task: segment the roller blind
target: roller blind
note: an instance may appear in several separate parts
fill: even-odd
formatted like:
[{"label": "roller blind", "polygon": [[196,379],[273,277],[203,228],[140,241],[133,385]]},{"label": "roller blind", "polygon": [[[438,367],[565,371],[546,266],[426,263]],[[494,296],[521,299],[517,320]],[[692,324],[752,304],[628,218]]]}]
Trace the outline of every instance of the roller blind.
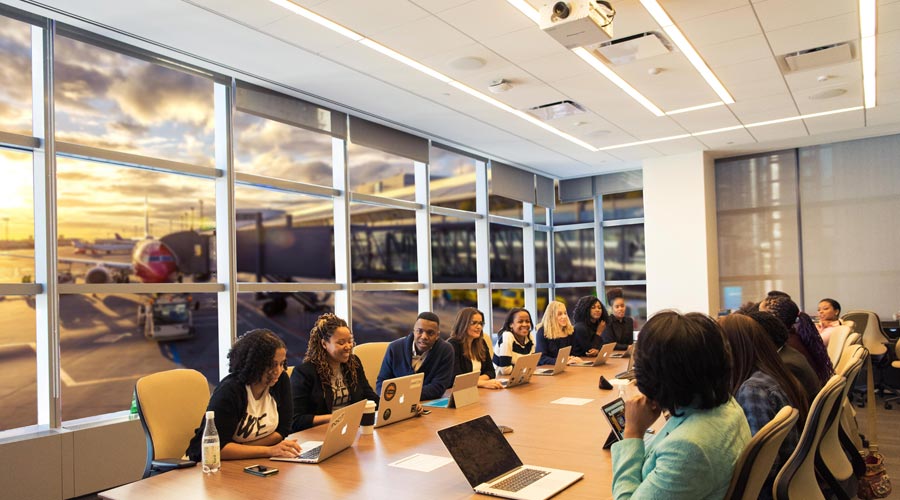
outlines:
[{"label": "roller blind", "polygon": [[524,202],[531,203],[535,203],[535,174],[498,162],[491,162],[491,194],[498,195]]},{"label": "roller blind", "polygon": [[242,83],[237,87],[236,96],[236,107],[240,111],[305,129],[326,133],[339,138],[346,138],[346,114],[318,106],[301,100],[248,84]]},{"label": "roller blind", "polygon": [[375,149],[425,163],[429,161],[429,147],[426,139],[362,119],[354,116],[350,116],[349,124],[350,140],[355,144]]}]

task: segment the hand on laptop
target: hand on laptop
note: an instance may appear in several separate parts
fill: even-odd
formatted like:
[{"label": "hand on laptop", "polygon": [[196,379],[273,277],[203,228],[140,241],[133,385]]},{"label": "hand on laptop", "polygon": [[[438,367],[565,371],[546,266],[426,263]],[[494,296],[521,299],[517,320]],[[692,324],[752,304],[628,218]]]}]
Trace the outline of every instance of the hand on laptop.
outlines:
[{"label": "hand on laptop", "polygon": [[488,380],[479,380],[477,385],[481,388],[491,389],[495,390],[504,388],[503,384],[497,379],[490,379]]},{"label": "hand on laptop", "polygon": [[594,348],[587,350],[586,355],[588,357],[595,357],[599,354],[599,350]]},{"label": "hand on laptop", "polygon": [[295,439],[285,439],[278,443],[270,446],[268,455],[272,457],[295,457],[301,454],[301,448]]},{"label": "hand on laptop", "polygon": [[578,364],[583,362],[583,361],[580,357],[574,356],[570,356],[567,363],[569,365]]}]

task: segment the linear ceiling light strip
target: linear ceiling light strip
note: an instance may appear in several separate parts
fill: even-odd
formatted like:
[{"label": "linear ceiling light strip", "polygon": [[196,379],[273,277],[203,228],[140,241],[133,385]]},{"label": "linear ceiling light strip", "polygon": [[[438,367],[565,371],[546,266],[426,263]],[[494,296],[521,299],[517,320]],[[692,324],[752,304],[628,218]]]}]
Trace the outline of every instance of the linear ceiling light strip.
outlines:
[{"label": "linear ceiling light strip", "polygon": [[592,152],[596,152],[597,148],[588,143],[547,124],[527,114],[461,83],[441,73],[373,40],[367,38],[354,31],[300,6],[289,0],[270,0],[271,2],[339,34],[344,36],[433,78],[450,85],[497,108],[507,112],[567,140]]},{"label": "linear ceiling light strip", "polygon": [[722,101],[728,104],[732,104],[735,102],[733,98],[724,86],[713,73],[706,63],[656,0],[640,0],[642,4],[645,8],[669,36],[672,41],[682,52]]},{"label": "linear ceiling light strip", "polygon": [[589,51],[580,46],[572,50],[575,54],[608,79],[614,84],[659,118],[666,114],[653,103],[630,85]]},{"label": "linear ceiling light strip", "polygon": [[877,22],[876,7],[876,0],[859,0],[860,33],[861,41],[861,50],[863,75],[864,104],[866,109],[875,107],[876,103],[876,26]]}]

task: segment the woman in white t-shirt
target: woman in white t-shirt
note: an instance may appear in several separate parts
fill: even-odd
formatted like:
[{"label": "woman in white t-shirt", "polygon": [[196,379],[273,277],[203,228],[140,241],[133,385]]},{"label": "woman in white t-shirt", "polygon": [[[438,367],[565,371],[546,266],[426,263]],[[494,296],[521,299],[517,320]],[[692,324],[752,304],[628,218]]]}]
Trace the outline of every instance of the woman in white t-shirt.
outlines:
[{"label": "woman in white t-shirt", "polygon": [[[283,341],[269,330],[257,329],[248,332],[240,337],[229,352],[229,374],[217,386],[210,399],[207,411],[215,411],[215,422],[220,441],[221,455],[222,460],[280,456],[286,457],[299,455],[301,446],[294,440],[284,439],[290,432],[292,404],[289,380],[286,373],[286,347]],[[191,460],[199,461],[201,457],[201,440],[205,422],[204,418],[191,441],[186,453]]]}]

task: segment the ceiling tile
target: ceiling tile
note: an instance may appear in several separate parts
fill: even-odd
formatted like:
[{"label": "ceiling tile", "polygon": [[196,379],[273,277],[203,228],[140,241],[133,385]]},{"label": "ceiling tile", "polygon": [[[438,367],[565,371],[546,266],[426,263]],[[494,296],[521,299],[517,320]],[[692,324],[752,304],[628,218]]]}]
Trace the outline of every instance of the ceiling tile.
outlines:
[{"label": "ceiling tile", "polygon": [[715,150],[730,147],[736,144],[750,144],[755,142],[754,137],[744,128],[694,137],[705,145],[708,150]]},{"label": "ceiling tile", "polygon": [[809,135],[801,120],[794,121],[757,127],[748,129],[749,133],[759,142],[776,141],[794,137],[805,137]]},{"label": "ceiling tile", "polygon": [[365,36],[427,17],[431,14],[407,0],[381,0],[369,2],[361,2],[357,0],[329,0],[310,9],[318,14],[357,32]]},{"label": "ceiling tile", "polygon": [[877,126],[888,125],[892,124],[897,126],[897,117],[900,116],[900,95],[896,95],[892,102],[880,103],[874,108],[866,110],[866,125],[872,127]]},{"label": "ceiling tile", "polygon": [[670,118],[681,125],[684,129],[692,133],[740,125],[740,123],[728,107],[724,106],[717,107],[672,115]]},{"label": "ceiling tile", "polygon": [[849,112],[825,116],[807,119],[804,121],[811,135],[815,135],[844,130],[861,128],[865,125],[864,120],[864,113],[861,109],[857,111]]},{"label": "ceiling tile", "polygon": [[660,2],[671,18],[678,24],[695,18],[702,17],[726,10],[748,5],[747,0],[665,0]]},{"label": "ceiling tile", "polygon": [[854,12],[791,27],[774,30],[766,33],[774,54],[781,55],[855,39],[859,37],[858,17],[855,11]]},{"label": "ceiling tile", "polygon": [[764,30],[768,32],[789,27],[794,27],[815,21],[819,21],[838,16],[851,13],[855,16],[858,6],[857,2],[850,0],[768,0],[753,3],[753,7],[759,17]]},{"label": "ceiling tile", "polygon": [[695,151],[700,151],[705,149],[704,145],[699,139],[691,137],[686,138],[656,143],[650,145],[652,148],[664,155],[674,155],[687,153]]},{"label": "ceiling tile", "polygon": [[433,13],[437,13],[446,10],[471,2],[476,0],[410,0],[423,9]]},{"label": "ceiling tile", "polygon": [[[467,3],[441,12],[440,17],[464,33],[476,39],[484,39],[524,29],[528,27],[533,27],[535,23],[504,0],[478,0],[480,1]],[[380,2],[371,2],[376,5]]]},{"label": "ceiling tile", "polygon": [[537,58],[559,56],[570,51],[564,47],[551,37],[533,25],[523,29],[483,40],[484,45],[512,62],[529,61]]},{"label": "ceiling tile", "polygon": [[237,0],[182,0],[186,3],[204,8],[238,21],[243,24],[249,25],[255,27],[259,27],[272,22],[289,15],[294,15],[287,10],[270,2],[261,2],[253,3]]},{"label": "ceiling tile", "polygon": [[900,2],[896,2],[879,5],[877,8],[877,32],[881,33],[885,33],[893,31],[900,30]]},{"label": "ceiling tile", "polygon": [[[682,23],[679,26],[686,37],[695,47],[716,44],[740,38],[763,34],[752,8],[748,5],[723,11]],[[699,51],[702,57],[704,51]]]},{"label": "ceiling tile", "polygon": [[736,39],[712,45],[704,46],[699,48],[705,61],[715,72],[718,67],[723,67],[772,57],[771,51],[764,35],[760,34]]},{"label": "ceiling tile", "polygon": [[406,56],[421,62],[433,54],[439,54],[459,49],[473,44],[473,40],[438,18],[432,16],[386,30],[382,30],[373,33],[368,37]]},{"label": "ceiling tile", "polygon": [[782,93],[752,99],[742,100],[728,106],[743,124],[748,124],[757,122],[789,117],[799,115],[793,99],[791,95],[787,93]]},{"label": "ceiling tile", "polygon": [[349,39],[296,15],[291,15],[268,24],[260,29],[264,33],[313,53],[320,53],[335,48],[347,46],[356,43]]}]

